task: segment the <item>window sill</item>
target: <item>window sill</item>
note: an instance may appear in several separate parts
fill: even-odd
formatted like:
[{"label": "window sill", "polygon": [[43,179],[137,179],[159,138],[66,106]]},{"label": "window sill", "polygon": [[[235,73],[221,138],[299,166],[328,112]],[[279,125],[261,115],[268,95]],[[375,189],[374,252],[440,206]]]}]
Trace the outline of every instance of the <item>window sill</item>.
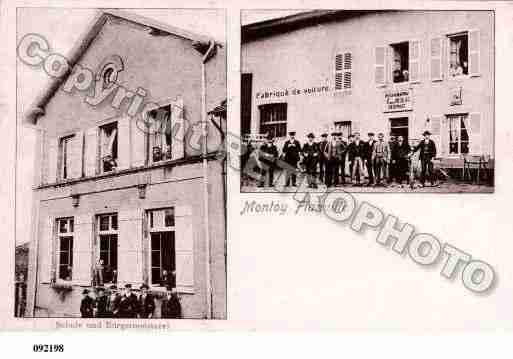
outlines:
[{"label": "window sill", "polygon": [[[194,287],[188,286],[177,286],[176,289],[178,294],[194,294],[195,292]],[[150,292],[156,293],[159,294],[163,294],[166,292],[166,288],[162,286],[155,285],[151,285],[150,288]]]}]

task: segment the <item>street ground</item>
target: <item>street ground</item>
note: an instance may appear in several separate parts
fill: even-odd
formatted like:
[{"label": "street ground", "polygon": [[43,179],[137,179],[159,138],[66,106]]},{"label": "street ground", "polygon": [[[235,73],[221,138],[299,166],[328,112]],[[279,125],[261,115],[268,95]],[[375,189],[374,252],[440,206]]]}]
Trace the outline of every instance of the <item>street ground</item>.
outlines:
[{"label": "street ground", "polygon": [[[328,188],[332,190],[337,191],[337,190],[358,193],[409,193],[413,192],[418,193],[494,193],[494,187],[490,185],[472,183],[455,180],[450,178],[442,182],[441,181],[432,186],[428,181],[425,187],[421,186],[420,182],[416,181],[413,189],[406,183],[400,185],[396,183],[387,185],[375,186],[367,186],[367,180],[362,181],[363,185],[357,186],[350,184],[349,178],[346,178],[346,185]],[[284,176],[279,176],[275,178],[275,187],[258,187],[256,183],[253,179],[244,179],[241,188],[241,192],[254,192],[258,193],[273,192],[294,192],[298,191],[298,187],[284,187]],[[324,184],[319,184],[317,189],[307,188],[305,179],[299,174],[296,183],[299,187],[303,180],[306,185],[301,185],[300,192],[324,192],[328,189]]]}]

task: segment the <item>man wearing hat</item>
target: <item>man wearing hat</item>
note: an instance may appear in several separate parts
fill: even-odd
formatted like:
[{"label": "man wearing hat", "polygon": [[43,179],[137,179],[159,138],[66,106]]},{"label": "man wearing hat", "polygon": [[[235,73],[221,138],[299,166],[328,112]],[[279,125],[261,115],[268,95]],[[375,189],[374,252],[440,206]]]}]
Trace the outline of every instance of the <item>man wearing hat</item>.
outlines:
[{"label": "man wearing hat", "polygon": [[317,164],[319,159],[320,153],[318,144],[313,141],[315,137],[313,133],[309,133],[307,136],[307,142],[303,146],[302,151],[304,158],[304,162],[306,169],[307,179],[309,188],[317,188],[316,179],[316,172]]},{"label": "man wearing hat", "polygon": [[149,286],[143,283],[140,288],[141,294],[138,300],[139,314],[139,318],[152,318],[155,307],[155,301],[152,295],[148,292]]},{"label": "man wearing hat", "polygon": [[329,144],[327,138],[328,134],[327,133],[323,133],[322,135],[321,133],[321,140],[319,143],[319,149],[320,153],[319,160],[319,179],[322,183],[326,183],[326,174],[328,161],[327,154],[327,148]]},{"label": "man wearing hat", "polygon": [[365,144],[365,165],[367,169],[369,182],[368,183],[369,186],[373,184],[374,184],[374,174],[372,157],[374,146],[375,141],[373,132],[369,132],[368,135],[368,140]]},{"label": "man wearing hat", "polygon": [[295,139],[296,131],[289,131],[289,138],[284,144],[282,152],[284,157],[284,161],[291,166],[295,170],[287,170],[286,177],[286,182],[285,186],[287,187],[291,185],[296,187],[296,179],[297,165],[300,159],[301,147],[299,141]]},{"label": "man wearing hat", "polygon": [[278,151],[276,146],[274,145],[273,138],[270,134],[268,134],[265,141],[260,148],[261,162],[265,164],[264,168],[261,175],[265,177],[265,186],[273,186],[274,182],[274,172],[276,164],[275,165],[278,155]]},{"label": "man wearing hat", "polygon": [[380,185],[386,174],[386,164],[389,162],[390,152],[391,151],[389,145],[385,142],[383,133],[378,133],[378,140],[373,144],[372,162],[374,166],[374,169],[376,185]]},{"label": "man wearing hat", "polygon": [[419,142],[419,144],[413,149],[413,153],[420,149],[419,157],[421,162],[421,183],[424,187],[427,176],[432,186],[434,182],[433,167],[432,159],[436,157],[436,146],[433,140],[430,139],[431,133],[427,130],[423,132],[424,139]]},{"label": "man wearing hat", "polygon": [[81,302],[80,309],[82,319],[83,318],[93,318],[94,316],[94,308],[95,304],[94,299],[89,296],[89,291],[87,288],[82,291],[83,298]]},{"label": "man wearing hat", "polygon": [[132,294],[132,288],[131,284],[126,284],[124,288],[123,294],[120,298],[118,308],[119,308],[118,313],[118,318],[136,318],[138,311],[138,302],[137,298],[133,292]]}]

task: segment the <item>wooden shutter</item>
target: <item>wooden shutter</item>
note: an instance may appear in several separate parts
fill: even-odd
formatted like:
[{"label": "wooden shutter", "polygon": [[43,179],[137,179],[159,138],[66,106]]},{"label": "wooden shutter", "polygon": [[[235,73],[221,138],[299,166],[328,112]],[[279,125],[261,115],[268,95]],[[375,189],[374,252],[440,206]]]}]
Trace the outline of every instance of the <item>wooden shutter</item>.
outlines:
[{"label": "wooden shutter", "polygon": [[352,53],[350,52],[346,52],[344,53],[343,62],[343,86],[344,90],[348,90],[352,88]]},{"label": "wooden shutter", "polygon": [[432,81],[439,81],[443,79],[442,58],[442,53],[443,41],[441,37],[435,37],[430,40],[430,76]]},{"label": "wooden shutter", "polygon": [[442,117],[440,116],[435,116],[437,117],[432,117],[430,120],[430,131],[432,135],[431,136],[432,139],[435,143],[437,151],[437,157],[440,157],[442,143],[441,145],[441,137]]},{"label": "wooden shutter", "polygon": [[69,168],[70,173],[69,178],[78,178],[82,177],[83,171],[83,161],[84,139],[84,131],[80,131],[75,134],[72,140],[71,145],[71,153],[69,154],[70,158],[70,170]]},{"label": "wooden shutter", "polygon": [[57,181],[58,163],[59,156],[58,152],[59,146],[59,138],[51,138],[48,140],[47,155],[47,170],[46,183],[54,183]]},{"label": "wooden shutter", "polygon": [[93,176],[97,174],[98,168],[98,127],[94,127],[87,130],[85,134],[85,138],[84,161],[84,171],[86,176]]},{"label": "wooden shutter", "polygon": [[179,99],[171,104],[171,116],[172,138],[172,159],[174,160],[179,159],[184,157],[185,136],[184,107],[183,100]]},{"label": "wooden shutter", "polygon": [[336,54],[335,59],[335,90],[339,91],[343,89],[343,76],[344,78],[343,69],[343,54]]},{"label": "wooden shutter", "polygon": [[482,153],[482,148],[481,125],[481,113],[469,113],[469,120],[465,122],[467,129],[469,133],[469,150],[470,154],[481,155]]},{"label": "wooden shutter", "polygon": [[72,281],[77,284],[87,286],[91,285],[93,259],[92,255],[93,249],[93,218],[91,214],[81,214],[74,217],[74,223],[73,254]]},{"label": "wooden shutter", "polygon": [[175,209],[175,241],[176,263],[176,281],[178,287],[193,289],[194,285],[194,248],[193,223],[192,210],[190,206],[177,206]]},{"label": "wooden shutter", "polygon": [[118,279],[119,285],[130,283],[134,285],[140,285],[143,280],[143,258],[142,237],[143,233],[142,224],[143,210],[139,208],[132,208],[128,209],[123,209],[119,211],[118,258]]},{"label": "wooden shutter", "polygon": [[409,41],[409,81],[412,83],[416,83],[420,82],[420,50],[421,52],[420,45],[420,41],[416,40]]},{"label": "wooden shutter", "polygon": [[[118,150],[117,169],[120,170],[129,168],[130,164],[130,116],[126,116],[118,119],[118,133],[117,131],[118,139]],[[114,133],[112,136],[114,137]]]},{"label": "wooden shutter", "polygon": [[480,30],[473,30],[468,32],[469,62],[469,72],[470,76],[480,76]]},{"label": "wooden shutter", "polygon": [[378,86],[382,86],[385,84],[386,76],[386,72],[385,74],[386,68],[386,51],[384,46],[380,46],[375,48],[375,84]]},{"label": "wooden shutter", "polygon": [[147,137],[148,130],[145,126],[143,121],[136,121],[135,117],[130,120],[131,132],[131,165],[134,167],[143,166],[146,164],[147,152]]},{"label": "wooden shutter", "polygon": [[54,233],[54,217],[48,217],[40,222],[41,227],[39,230],[39,241],[38,245],[39,247],[37,256],[38,256],[39,283],[50,283],[52,275],[54,253],[53,249],[55,240]]}]

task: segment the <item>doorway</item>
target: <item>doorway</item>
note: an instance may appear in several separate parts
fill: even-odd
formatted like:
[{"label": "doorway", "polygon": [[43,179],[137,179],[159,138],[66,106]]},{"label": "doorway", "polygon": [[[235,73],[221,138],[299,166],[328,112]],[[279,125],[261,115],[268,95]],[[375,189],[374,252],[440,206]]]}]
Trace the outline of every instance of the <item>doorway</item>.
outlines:
[{"label": "doorway", "polygon": [[401,117],[397,118],[390,118],[390,136],[395,136],[396,138],[401,135],[404,139],[405,143],[408,143],[408,132],[409,134],[408,125],[408,117]]}]

